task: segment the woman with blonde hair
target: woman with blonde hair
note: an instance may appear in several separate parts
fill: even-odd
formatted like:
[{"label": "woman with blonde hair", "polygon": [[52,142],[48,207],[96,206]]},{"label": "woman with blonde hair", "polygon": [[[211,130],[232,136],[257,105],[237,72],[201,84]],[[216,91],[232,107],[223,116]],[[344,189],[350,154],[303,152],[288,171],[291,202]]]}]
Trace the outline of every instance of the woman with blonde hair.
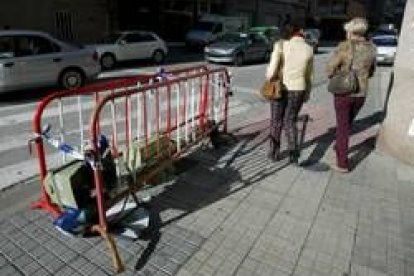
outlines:
[{"label": "woman with blonde hair", "polygon": [[343,26],[346,32],[346,40],[339,43],[328,62],[327,69],[328,78],[332,78],[336,73],[350,70],[354,70],[356,77],[356,90],[349,94],[334,94],[334,101],[337,127],[336,130],[336,142],[334,149],[336,152],[336,165],[332,164],[332,168],[341,172],[349,172],[350,166],[348,156],[349,137],[351,133],[351,125],[364,103],[368,89],[369,79],[373,74],[375,70],[375,59],[376,49],[373,43],[367,40],[365,36],[368,29],[368,24],[366,19],[362,18],[354,18]]}]

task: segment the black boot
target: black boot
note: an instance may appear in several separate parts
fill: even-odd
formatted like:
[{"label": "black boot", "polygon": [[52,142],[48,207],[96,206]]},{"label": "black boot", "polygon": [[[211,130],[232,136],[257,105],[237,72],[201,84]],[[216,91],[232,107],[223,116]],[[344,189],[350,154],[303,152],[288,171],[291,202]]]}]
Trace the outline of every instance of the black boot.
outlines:
[{"label": "black boot", "polygon": [[291,150],[289,153],[289,163],[290,163],[298,165],[299,161],[299,151],[297,150]]},{"label": "black boot", "polygon": [[270,150],[267,156],[269,156],[267,157],[273,161],[279,161],[280,159],[280,143],[279,143],[272,141],[271,140],[270,149]]}]

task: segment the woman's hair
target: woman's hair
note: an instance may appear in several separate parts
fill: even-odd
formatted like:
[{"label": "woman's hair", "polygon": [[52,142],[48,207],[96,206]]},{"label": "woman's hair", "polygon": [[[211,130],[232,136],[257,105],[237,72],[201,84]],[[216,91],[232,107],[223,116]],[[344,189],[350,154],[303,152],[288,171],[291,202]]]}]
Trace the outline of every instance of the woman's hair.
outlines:
[{"label": "woman's hair", "polygon": [[344,30],[347,32],[358,35],[363,36],[364,36],[366,32],[368,29],[368,23],[366,19],[365,18],[357,17],[351,20],[344,25]]},{"label": "woman's hair", "polygon": [[294,22],[296,23],[292,23],[286,24],[283,28],[282,35],[283,39],[289,39],[296,34],[301,30],[303,29],[303,28],[302,24],[298,23]]}]

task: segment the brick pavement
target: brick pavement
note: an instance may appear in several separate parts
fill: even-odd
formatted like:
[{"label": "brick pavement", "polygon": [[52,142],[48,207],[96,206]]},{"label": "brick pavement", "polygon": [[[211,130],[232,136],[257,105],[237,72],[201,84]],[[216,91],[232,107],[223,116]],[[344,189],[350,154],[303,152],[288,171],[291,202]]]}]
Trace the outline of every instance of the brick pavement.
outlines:
[{"label": "brick pavement", "polygon": [[[313,102],[304,107],[303,112],[309,114],[312,119],[307,126],[301,159],[303,167],[288,166],[285,160],[274,163],[266,159],[267,143],[267,104],[257,101],[249,111],[232,118],[230,124],[237,140],[217,150],[199,148],[178,163],[176,177],[173,181],[147,191],[153,195],[151,211],[158,216],[160,229],[147,239],[134,242],[117,239],[128,270],[123,275],[334,275],[344,276],[401,275],[414,275],[414,241],[412,231],[414,227],[414,169],[398,162],[375,148],[375,136],[381,117],[379,106],[369,103],[356,125],[352,142],[352,160],[357,164],[350,174],[340,174],[330,171],[327,164],[332,161],[331,146],[333,139],[332,107],[319,105]],[[98,238],[67,238],[53,228],[50,217],[41,212],[24,210],[0,220],[0,275],[111,275],[112,271],[104,242]]]}]

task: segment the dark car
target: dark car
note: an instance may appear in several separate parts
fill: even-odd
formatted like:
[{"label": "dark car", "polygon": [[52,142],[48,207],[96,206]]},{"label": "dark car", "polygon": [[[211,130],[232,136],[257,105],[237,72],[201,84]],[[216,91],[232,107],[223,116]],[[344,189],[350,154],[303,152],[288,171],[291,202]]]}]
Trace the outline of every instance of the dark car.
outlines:
[{"label": "dark car", "polygon": [[281,35],[279,28],[275,26],[258,26],[250,28],[249,32],[252,33],[256,33],[260,34],[264,36],[268,39],[270,43],[274,44],[276,41],[280,39]]},{"label": "dark car", "polygon": [[228,33],[225,34],[215,42],[205,47],[204,51],[206,60],[210,62],[228,63],[232,63],[238,67],[247,61],[268,61],[270,58],[272,45],[269,42],[264,36],[256,33]]}]

